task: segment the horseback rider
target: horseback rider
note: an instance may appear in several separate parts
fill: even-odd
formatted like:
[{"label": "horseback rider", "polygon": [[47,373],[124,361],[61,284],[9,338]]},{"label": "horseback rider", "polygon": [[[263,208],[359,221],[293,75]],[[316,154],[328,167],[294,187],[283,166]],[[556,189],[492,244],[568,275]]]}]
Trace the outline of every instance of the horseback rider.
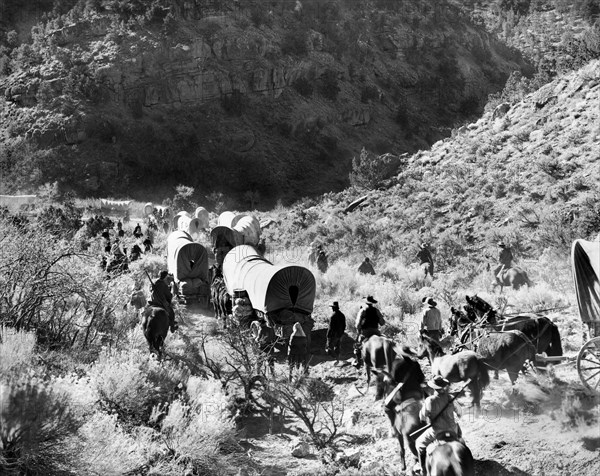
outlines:
[{"label": "horseback rider", "polygon": [[168,271],[164,270],[160,272],[159,279],[152,284],[151,293],[151,298],[149,304],[152,305],[164,308],[169,317],[170,327],[171,332],[173,332],[179,328],[175,320],[175,314],[172,305],[172,294],[169,287],[168,280]]},{"label": "horseback rider", "polygon": [[461,430],[454,417],[456,410],[452,401],[452,397],[448,392],[449,381],[441,376],[436,376],[428,382],[428,386],[434,390],[434,394],[426,398],[424,402],[419,415],[422,421],[430,423],[431,427],[424,431],[417,439],[415,443],[423,476],[427,474],[426,469],[427,446],[435,441],[437,433],[449,431],[453,433],[459,438],[461,437]]},{"label": "horseback rider", "polygon": [[438,342],[439,342],[444,333],[440,309],[436,308],[437,304],[431,297],[423,297],[422,302],[427,306],[422,315],[421,331]]},{"label": "horseback rider", "polygon": [[141,227],[139,223],[137,223],[133,231],[133,236],[136,238],[140,238],[143,236]]},{"label": "horseback rider", "polygon": [[358,335],[358,340],[361,342],[367,338],[375,334],[380,335],[379,326],[386,324],[380,310],[373,305],[379,303],[371,296],[367,296],[358,313],[355,323]]},{"label": "horseback rider", "polygon": [[498,276],[501,272],[513,266],[513,255],[510,247],[507,247],[504,242],[500,241],[498,244],[498,258],[499,264],[494,270],[494,276]]},{"label": "horseback rider", "polygon": [[419,250],[415,256],[420,260],[420,266],[427,265],[425,269],[425,277],[428,273],[433,279],[433,272],[434,268],[433,259],[432,255],[427,243],[424,242],[419,245]]}]

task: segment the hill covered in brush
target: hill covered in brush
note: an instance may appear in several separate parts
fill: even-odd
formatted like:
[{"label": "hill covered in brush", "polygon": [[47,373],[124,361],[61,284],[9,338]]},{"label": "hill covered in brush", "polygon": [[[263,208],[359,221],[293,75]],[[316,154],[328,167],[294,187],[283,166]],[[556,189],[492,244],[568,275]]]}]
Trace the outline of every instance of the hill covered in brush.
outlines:
[{"label": "hill covered in brush", "polygon": [[[537,258],[547,249],[552,254],[566,252],[574,238],[593,238],[600,230],[600,62],[596,60],[576,71],[563,76],[515,102],[502,102],[484,114],[478,121],[455,130],[451,137],[435,143],[430,149],[404,158],[399,174],[387,181],[371,182],[371,186],[353,187],[339,194],[328,194],[317,200],[306,200],[294,208],[276,213],[285,232],[272,231],[271,242],[286,249],[294,245],[303,246],[314,240],[324,242],[334,257],[362,253],[375,257],[401,257],[409,262],[413,260],[419,241],[430,241],[440,264],[454,265],[464,260],[477,261],[494,254],[493,248],[499,239],[507,241],[521,258]],[[369,167],[356,163],[358,175],[367,176],[366,185],[373,178],[372,171],[381,157],[368,156]],[[368,198],[353,211],[344,214],[347,205],[364,194]]]},{"label": "hill covered in brush", "polygon": [[221,191],[235,203],[248,192],[260,191],[265,205],[278,199],[290,200],[346,187],[352,159],[364,147],[375,152],[415,152],[448,135],[452,127],[481,112],[489,94],[501,90],[511,71],[533,71],[516,50],[510,49],[449,2],[307,0],[303,1],[197,0],[41,0],[34,4],[4,0],[0,2],[0,158],[2,193],[33,192],[44,182],[53,182],[80,195],[126,195],[145,198],[151,193],[165,196],[177,183],[194,187],[203,195]]}]

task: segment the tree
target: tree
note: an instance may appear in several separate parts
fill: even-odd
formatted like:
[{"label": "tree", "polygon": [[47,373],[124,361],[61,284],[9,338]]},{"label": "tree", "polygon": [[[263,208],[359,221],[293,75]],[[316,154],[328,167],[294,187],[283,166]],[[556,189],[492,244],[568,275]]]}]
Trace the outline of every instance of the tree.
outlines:
[{"label": "tree", "polygon": [[250,209],[254,209],[257,202],[259,202],[260,198],[260,193],[256,190],[249,190],[245,192],[244,197],[244,198],[250,202]]},{"label": "tree", "polygon": [[192,211],[196,209],[198,205],[192,200],[195,191],[193,187],[182,185],[178,185],[175,189],[176,193],[173,199],[173,205],[174,211]]}]

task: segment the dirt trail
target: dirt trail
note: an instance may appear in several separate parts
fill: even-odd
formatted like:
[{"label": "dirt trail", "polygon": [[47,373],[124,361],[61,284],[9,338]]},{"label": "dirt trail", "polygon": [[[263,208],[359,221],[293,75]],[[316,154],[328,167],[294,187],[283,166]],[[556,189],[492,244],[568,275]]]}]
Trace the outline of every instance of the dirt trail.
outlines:
[{"label": "dirt trail", "polygon": [[[476,474],[488,476],[583,476],[600,474],[600,435],[599,418],[600,406],[597,398],[587,397],[579,381],[574,364],[556,369],[554,378],[541,374],[519,377],[514,396],[506,373],[501,372],[499,380],[492,380],[490,385],[484,392],[481,411],[476,413],[470,406],[471,397],[467,394],[457,400],[462,416],[459,421],[466,441],[476,460]],[[324,353],[325,329],[317,329],[312,332],[312,346],[311,377],[320,379],[332,385],[336,394],[344,400],[344,436],[338,440],[337,455],[354,455],[359,464],[361,474],[400,475],[397,440],[388,437],[388,423],[379,401],[374,403],[374,387],[363,397],[356,388],[364,388],[365,380],[364,370],[358,371],[346,361],[335,363]],[[261,474],[275,476],[323,473],[324,462],[320,453],[313,448],[310,455],[304,458],[296,458],[291,455],[291,449],[304,435],[303,426],[298,420],[286,414],[283,422],[271,422],[265,417],[250,417],[245,419],[240,433],[241,443],[262,469]],[[195,305],[189,306],[180,330],[190,336],[220,332],[220,326],[210,310]],[[276,375],[285,376],[287,369],[284,359],[280,354],[276,367]],[[343,358],[351,358],[352,340],[346,337],[343,342]],[[428,377],[430,370],[426,361],[420,361]]]}]

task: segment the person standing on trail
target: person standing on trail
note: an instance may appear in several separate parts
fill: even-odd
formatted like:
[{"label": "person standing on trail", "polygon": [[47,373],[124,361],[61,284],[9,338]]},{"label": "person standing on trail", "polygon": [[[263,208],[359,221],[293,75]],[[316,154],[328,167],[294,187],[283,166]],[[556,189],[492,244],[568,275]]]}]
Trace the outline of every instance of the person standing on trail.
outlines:
[{"label": "person standing on trail", "polygon": [[514,258],[511,249],[504,244],[506,243],[502,242],[498,242],[498,260],[499,264],[494,270],[494,276],[496,277],[504,270],[512,267]]},{"label": "person standing on trail", "polygon": [[426,307],[422,315],[421,330],[430,337],[438,342],[440,341],[444,333],[440,309],[436,308],[437,304],[431,297],[424,297],[422,300]]},{"label": "person standing on trail", "polygon": [[169,287],[168,280],[168,272],[164,270],[160,272],[159,279],[152,284],[150,304],[155,306],[162,307],[167,313],[169,317],[170,329],[172,333],[179,328],[175,320],[175,314],[172,305],[172,294]]},{"label": "person standing on trail", "polygon": [[328,261],[327,256],[324,250],[323,249],[322,245],[318,245],[317,252],[316,264],[318,269],[321,273],[326,273],[328,268]]},{"label": "person standing on trail", "polygon": [[368,257],[365,257],[364,260],[360,266],[359,265],[358,271],[359,273],[364,274],[374,275],[376,274],[374,270],[373,266]]},{"label": "person standing on trail", "polygon": [[429,274],[433,279],[433,275],[434,267],[433,258],[430,250],[429,249],[428,244],[423,242],[419,246],[419,250],[416,255],[416,257],[420,262],[420,266],[425,269],[425,278]]},{"label": "person standing on trail", "polygon": [[460,439],[461,435],[460,427],[454,419],[455,408],[450,395],[447,390],[450,382],[441,376],[436,376],[428,382],[428,386],[434,390],[434,394],[426,398],[419,414],[421,421],[431,424],[431,427],[424,431],[417,439],[415,443],[423,476],[427,475],[426,468],[426,451],[429,444],[433,442],[439,432],[451,431]]},{"label": "person standing on trail", "polygon": [[293,326],[293,331],[289,339],[288,354],[289,376],[290,381],[292,378],[292,373],[294,368],[298,369],[302,366],[305,374],[308,374],[308,340],[300,323],[296,322]]},{"label": "person standing on trail", "polygon": [[338,302],[334,302],[331,306],[333,313],[330,318],[327,332],[326,353],[333,356],[337,360],[339,360],[341,347],[341,340],[344,334],[346,327],[346,319],[344,314],[340,310]]}]

